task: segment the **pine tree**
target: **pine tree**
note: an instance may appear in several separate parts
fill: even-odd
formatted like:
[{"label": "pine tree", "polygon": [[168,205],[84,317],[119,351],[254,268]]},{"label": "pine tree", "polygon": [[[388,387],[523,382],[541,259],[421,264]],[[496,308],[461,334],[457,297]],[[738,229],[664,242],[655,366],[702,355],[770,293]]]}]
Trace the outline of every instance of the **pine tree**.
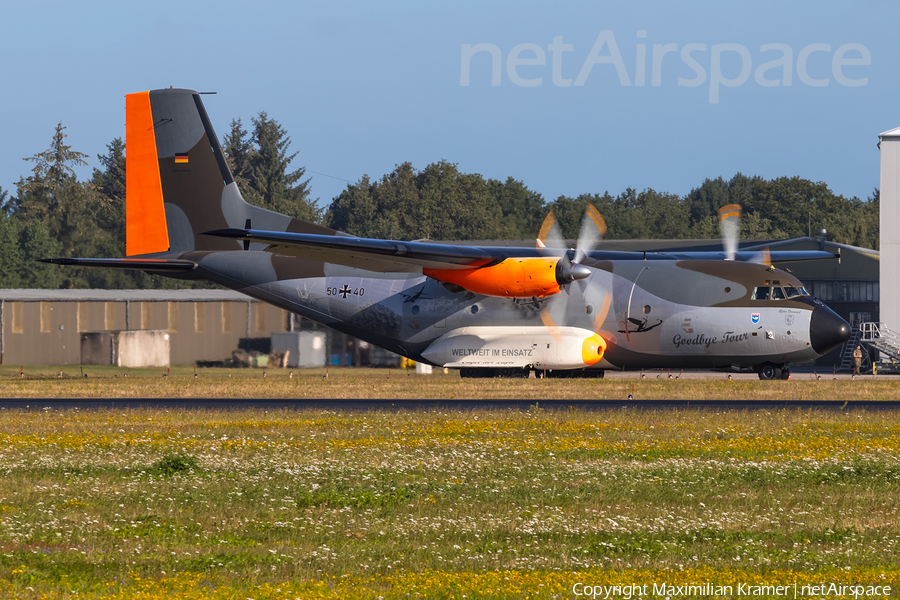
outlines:
[{"label": "pine tree", "polygon": [[56,126],[50,148],[24,160],[34,163],[31,176],[18,182],[18,196],[12,211],[29,220],[38,220],[47,224],[52,234],[58,238],[68,226],[65,221],[63,213],[67,210],[73,190],[78,184],[73,167],[86,165],[86,154],[72,150],[70,146],[63,144],[66,137],[64,125],[60,123]]},{"label": "pine tree", "polygon": [[[250,196],[247,200],[260,206],[307,221],[320,222],[321,214],[314,201],[310,198],[309,179],[303,180],[306,171],[305,167],[300,167],[289,173],[290,165],[298,153],[288,154],[291,139],[277,121],[269,118],[266,112],[260,112],[258,117],[253,118],[253,130],[252,139],[255,146],[249,156],[249,171],[247,179]],[[236,163],[240,155],[240,143],[231,147]],[[242,139],[239,129],[236,143]],[[236,134],[233,126],[232,137]]]},{"label": "pine tree", "polygon": [[243,128],[241,119],[232,120],[229,133],[224,138],[223,150],[235,181],[240,189],[245,200],[250,201],[255,204],[260,204],[261,200],[255,197],[256,195],[250,184],[252,173],[251,158],[254,151],[252,143],[248,136],[248,132]]},{"label": "pine tree", "polygon": [[[17,220],[8,216],[4,213],[0,213],[0,246],[3,250],[0,254],[0,288],[16,288],[22,286],[21,275],[23,264],[23,256],[19,239],[19,225]],[[0,201],[5,203],[8,193],[0,189]]]},{"label": "pine tree", "polygon": [[[47,226],[41,221],[31,221],[20,228],[19,235],[19,244],[22,254],[22,268],[20,272],[20,285],[27,288],[59,288],[66,281],[79,281],[78,273],[68,272],[63,274],[58,266],[44,263],[36,262],[41,258],[59,256],[62,244],[51,236]],[[70,284],[62,287],[88,287],[85,285],[79,286]]]}]

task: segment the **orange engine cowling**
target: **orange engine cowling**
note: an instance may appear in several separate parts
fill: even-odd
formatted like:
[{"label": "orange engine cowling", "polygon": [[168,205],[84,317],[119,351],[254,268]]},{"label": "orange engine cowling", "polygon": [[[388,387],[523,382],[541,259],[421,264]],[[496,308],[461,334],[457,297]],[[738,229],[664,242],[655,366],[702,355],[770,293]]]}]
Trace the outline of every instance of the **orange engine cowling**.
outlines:
[{"label": "orange engine cowling", "polygon": [[422,273],[439,281],[455,284],[466,290],[487,296],[497,296],[501,298],[541,298],[558,294],[561,286],[579,279],[583,279],[591,274],[591,270],[582,265],[574,264],[567,258],[548,258],[530,257],[528,258],[508,258],[499,264],[471,269],[422,269]]}]

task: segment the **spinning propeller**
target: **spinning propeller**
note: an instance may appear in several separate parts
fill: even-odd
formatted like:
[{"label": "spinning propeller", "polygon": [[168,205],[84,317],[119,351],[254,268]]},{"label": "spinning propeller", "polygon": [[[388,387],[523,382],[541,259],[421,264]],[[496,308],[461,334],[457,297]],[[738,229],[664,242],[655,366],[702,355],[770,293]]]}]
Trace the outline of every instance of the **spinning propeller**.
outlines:
[{"label": "spinning propeller", "polygon": [[742,214],[742,207],[737,204],[729,204],[720,208],[718,212],[718,220],[726,256],[725,260],[734,261],[738,245],[738,241],[740,225],[740,221]]},{"label": "spinning propeller", "polygon": [[[586,209],[581,228],[574,252],[574,258],[570,258],[570,252],[566,251],[560,228],[552,211],[545,218],[536,241],[536,245],[545,254],[561,256],[557,267],[569,284],[586,279],[591,273],[591,268],[582,264],[606,233],[607,229],[606,224],[599,211],[590,203]],[[612,304],[612,294],[606,290],[603,302],[593,321],[592,328],[596,338],[597,350],[601,357],[607,343],[598,335]],[[544,306],[541,311],[542,321],[554,338],[561,342],[560,331],[550,314],[548,307]],[[562,322],[569,323],[568,314],[571,304],[567,301],[562,312]],[[568,296],[568,284],[565,288]]]},{"label": "spinning propeller", "polygon": [[[725,260],[734,261],[736,256],[742,212],[742,207],[737,204],[729,204],[720,208],[718,212],[718,220],[723,240],[723,244],[726,256]],[[751,258],[749,262],[772,266],[771,263],[769,249],[765,248],[762,252],[758,253]]]}]

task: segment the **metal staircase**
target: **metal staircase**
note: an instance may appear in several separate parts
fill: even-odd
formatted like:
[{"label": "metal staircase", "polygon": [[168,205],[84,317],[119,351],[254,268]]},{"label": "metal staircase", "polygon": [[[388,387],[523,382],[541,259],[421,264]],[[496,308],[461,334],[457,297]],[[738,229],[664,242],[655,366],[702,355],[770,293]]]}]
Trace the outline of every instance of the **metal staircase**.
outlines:
[{"label": "metal staircase", "polygon": [[880,359],[874,363],[879,372],[900,372],[900,335],[896,332],[890,330],[882,323],[866,322],[860,324],[860,335],[859,340],[876,349],[880,354]]},{"label": "metal staircase", "polygon": [[[866,323],[861,323],[859,327],[852,329],[853,332],[850,338],[843,346],[841,350],[841,362],[838,371],[842,372],[847,371],[852,372],[853,366],[853,361],[852,354],[857,345],[859,345],[862,334],[862,327]],[[860,370],[865,369],[868,358],[868,354],[864,352],[863,359],[863,365]]]}]

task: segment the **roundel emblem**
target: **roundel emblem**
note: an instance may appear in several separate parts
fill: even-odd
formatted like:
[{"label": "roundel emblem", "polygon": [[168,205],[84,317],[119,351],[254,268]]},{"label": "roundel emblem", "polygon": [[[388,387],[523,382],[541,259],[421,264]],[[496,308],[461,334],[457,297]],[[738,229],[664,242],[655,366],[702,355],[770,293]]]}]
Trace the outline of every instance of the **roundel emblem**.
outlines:
[{"label": "roundel emblem", "polygon": [[752,313],[751,316],[751,322],[754,324],[758,324],[760,321],[760,313]]}]

